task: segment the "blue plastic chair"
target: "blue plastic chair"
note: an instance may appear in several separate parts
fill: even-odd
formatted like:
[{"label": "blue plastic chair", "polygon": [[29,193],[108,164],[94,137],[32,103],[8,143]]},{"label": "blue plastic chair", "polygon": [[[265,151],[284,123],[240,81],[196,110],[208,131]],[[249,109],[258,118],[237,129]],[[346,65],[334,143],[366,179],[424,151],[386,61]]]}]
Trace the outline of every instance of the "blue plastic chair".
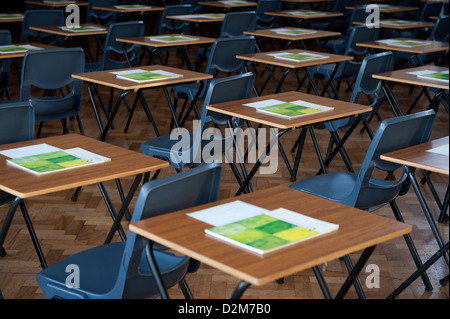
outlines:
[{"label": "blue plastic chair", "polygon": [[[338,91],[339,91],[340,81],[347,81],[349,91],[352,86],[349,81],[356,79],[361,64],[360,59],[365,57],[368,51],[368,49],[357,45],[358,43],[366,41],[374,41],[378,39],[379,32],[379,28],[369,28],[364,25],[350,27],[348,31],[346,50],[345,48],[343,55],[348,56],[354,56],[356,60],[343,62],[339,64],[338,69],[333,80],[338,82],[338,88],[335,87],[334,83],[330,83],[335,95],[335,98],[340,99]],[[337,64],[327,64],[317,67],[308,67],[308,70],[313,78],[321,80],[323,85],[324,80],[328,81],[336,65]]]},{"label": "blue plastic chair", "polygon": [[[418,21],[427,22],[436,22],[430,17],[436,16],[440,16],[443,4],[442,2],[426,2],[420,7],[419,12]],[[429,36],[430,30],[428,29],[416,29],[412,30],[398,31],[401,37],[414,38],[420,38],[424,39]]]},{"label": "blue plastic chair", "polygon": [[[130,231],[126,242],[117,242],[96,247],[76,254],[66,258],[50,266],[38,273],[37,281],[44,294],[44,298],[91,299],[133,299],[154,298],[160,296],[149,260],[149,254],[153,253],[155,259],[165,287],[169,288],[178,284],[187,298],[193,298],[185,279],[186,273],[198,270],[199,262],[186,256],[178,256],[167,251],[153,249],[149,240]],[[145,219],[183,209],[216,201],[221,179],[221,166],[215,163],[208,165],[203,165],[188,171],[145,183],[142,187],[137,200],[131,221],[132,223]],[[80,269],[79,287],[75,288],[66,285],[68,274],[66,269],[70,265],[75,265]]]},{"label": "blue plastic chair", "polygon": [[[219,36],[219,38],[227,38],[239,36],[244,36],[244,31],[255,30],[257,21],[256,12],[254,11],[240,11],[238,12],[227,12],[221,25]],[[196,50],[196,57],[199,64],[204,60],[208,60],[211,52],[211,48],[207,48],[207,50],[200,48]]]},{"label": "blue plastic chair", "polygon": [[[9,59],[1,59],[0,62],[0,98],[3,98],[4,94],[5,95],[7,100],[10,100],[9,88],[10,78],[11,60]],[[11,40],[11,35],[9,30],[0,30],[0,45],[8,45],[12,43]]]},{"label": "blue plastic chair", "polygon": [[63,42],[62,36],[48,33],[42,33],[29,29],[32,26],[65,25],[65,14],[63,10],[49,9],[37,9],[33,10],[27,10],[24,15],[24,18],[22,23],[21,40],[22,43],[33,42],[41,42],[46,43],[52,45],[61,46]]},{"label": "blue plastic chair", "polygon": [[[386,205],[390,205],[397,221],[404,221],[395,201],[398,196],[404,195],[408,191],[410,183],[405,169],[395,182],[389,181],[389,177],[391,173],[402,167],[402,165],[381,160],[379,155],[411,146],[427,142],[430,136],[436,116],[434,110],[430,110],[419,113],[386,119],[382,121],[374,136],[358,173],[350,172],[339,172],[317,175],[297,182],[290,185],[291,188],[349,206],[369,211],[373,211]],[[409,234],[404,236],[417,267],[421,265],[420,258],[415,249],[414,244]],[[376,177],[377,172],[388,172],[387,178],[383,180]],[[427,286],[429,282],[427,278],[423,278]]]},{"label": "blue plastic chair", "polygon": [[124,54],[124,43],[115,41],[118,38],[133,37],[143,37],[145,32],[145,26],[143,21],[132,21],[128,22],[119,22],[113,23],[109,26],[104,45],[102,58],[100,62],[86,64],[85,72],[109,70],[132,67],[138,66],[141,46],[133,44],[125,44],[125,50],[128,56],[128,61]]},{"label": "blue plastic chair", "polygon": [[329,51],[335,54],[342,54],[348,47],[350,36],[350,32],[351,28],[356,26],[352,22],[365,22],[367,17],[370,13],[366,12],[366,10],[363,6],[362,8],[356,8],[351,11],[351,15],[349,19],[348,27],[346,31],[343,36],[339,36],[332,39],[328,39],[325,41],[318,43],[322,50]]},{"label": "blue plastic chair", "polygon": [[266,15],[265,12],[274,12],[281,11],[282,7],[282,0],[259,0],[255,10],[256,14],[257,29],[264,29],[273,28],[277,27],[277,21],[276,16]]},{"label": "blue plastic chair", "polygon": [[[349,103],[367,104],[360,101],[362,95],[366,96],[369,100],[370,104],[368,106],[372,107],[372,111],[361,115],[361,120],[363,125],[363,130],[366,130],[371,139],[374,135],[368,124],[371,119],[377,114],[379,106],[381,102],[382,94],[382,81],[372,77],[373,74],[388,72],[391,68],[393,56],[391,51],[367,56],[363,59],[356,78],[352,94]],[[338,130],[347,130],[354,129],[355,121],[359,116],[354,116],[325,123],[323,127],[331,133],[325,161],[325,165],[329,165],[329,159],[333,151],[333,144],[340,144],[341,138],[337,135]],[[339,151],[349,172],[353,172],[352,163],[343,146]],[[298,147],[304,143],[305,134],[300,134],[292,149],[292,153]],[[291,181],[294,181],[296,177],[296,169],[291,176]],[[297,155],[295,167],[297,167],[301,157]],[[302,149],[296,150],[301,153]]]},{"label": "blue plastic chair", "polygon": [[[207,105],[249,98],[251,94],[254,81],[254,75],[249,71],[248,73],[222,78],[212,80],[208,86],[199,124],[191,133],[184,129],[174,129],[171,134],[166,135],[154,138],[143,143],[140,148],[144,154],[154,157],[160,158],[170,162],[177,172],[181,172],[186,167],[191,167],[203,163],[210,163],[225,154],[228,161],[238,182],[241,182],[239,174],[231,152],[231,147],[236,145],[230,139],[235,137],[228,136],[224,137],[211,135],[204,131],[211,125],[220,126],[228,125],[230,132],[235,132],[236,128],[241,126],[242,122],[237,119],[234,123],[228,123],[228,117],[224,115],[206,110]],[[206,147],[210,150],[214,150],[213,155],[209,152],[202,152]],[[244,176],[246,176],[246,170],[240,165]],[[241,156],[237,149],[237,157]],[[240,158],[240,164],[244,163]]]},{"label": "blue plastic chair", "polygon": [[[237,37],[223,38],[217,38],[212,46],[205,72],[206,73],[218,77],[221,72],[227,74],[232,72],[241,73],[244,71],[245,60],[236,59],[236,55],[254,53],[256,45],[256,39],[252,36],[235,36]],[[187,101],[193,101],[197,92],[200,87],[199,83],[176,86],[173,87],[175,100],[174,104],[175,108],[179,99],[184,97],[185,101],[181,113],[182,114],[187,103]],[[202,100],[204,99],[207,86],[207,82],[206,82],[203,90],[199,95],[198,100]],[[189,115],[188,111],[185,117]],[[199,119],[199,115],[197,111],[197,116]],[[183,125],[184,121],[180,123]]]},{"label": "blue plastic chair", "polygon": [[[7,103],[0,104],[0,145],[30,140],[34,139],[35,116],[33,107],[28,100],[23,102]],[[22,201],[19,206],[21,210],[28,227],[28,229],[32,237],[34,232],[33,228],[29,222],[30,219],[24,202]],[[12,195],[0,190],[0,206],[4,205],[14,200],[15,196]],[[0,244],[0,257],[6,256],[6,251]]]},{"label": "blue plastic chair", "polygon": [[[31,101],[35,111],[35,120],[40,123],[37,135],[39,137],[44,121],[61,120],[63,127],[63,134],[68,133],[66,122],[67,118],[76,117],[81,134],[85,135],[79,114],[81,106],[83,85],[83,81],[73,78],[71,74],[83,73],[85,64],[84,51],[80,48],[60,48],[62,49],[34,50],[26,52],[23,59],[20,90],[20,101]],[[44,90],[44,94],[40,96],[32,95],[37,93],[36,89]],[[65,90],[70,91],[65,94]]]},{"label": "blue plastic chair", "polygon": [[335,0],[329,3],[329,7],[324,11],[328,11],[338,13],[343,13],[343,16],[338,17],[329,19],[329,21],[323,22],[313,22],[311,26],[315,29],[334,31],[338,31],[345,32],[349,24],[349,21],[351,17],[352,11],[345,8],[348,6],[355,6],[358,2],[355,0]]},{"label": "blue plastic chair", "polygon": [[93,7],[98,7],[113,6],[118,5],[118,0],[89,0],[86,15],[86,23],[94,23],[104,25],[109,25],[117,21],[119,14],[116,12],[108,11],[93,9]]},{"label": "blue plastic chair", "polygon": [[182,21],[178,20],[168,19],[167,16],[184,15],[188,15],[193,13],[193,6],[189,4],[185,4],[181,5],[169,5],[165,7],[163,11],[158,25],[158,29],[157,33],[160,35],[167,33],[176,33],[187,34],[189,30],[190,22]]}]

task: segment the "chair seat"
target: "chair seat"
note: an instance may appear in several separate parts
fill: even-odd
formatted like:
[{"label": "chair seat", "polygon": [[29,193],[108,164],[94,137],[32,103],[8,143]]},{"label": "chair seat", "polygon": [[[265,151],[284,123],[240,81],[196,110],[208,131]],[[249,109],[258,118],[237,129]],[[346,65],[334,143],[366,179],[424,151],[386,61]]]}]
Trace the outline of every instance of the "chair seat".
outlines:
[{"label": "chair seat", "polygon": [[[197,83],[191,83],[189,84],[181,85],[173,87],[173,90],[175,98],[185,98],[186,95],[191,102],[194,98],[201,84]],[[199,100],[203,99],[204,95],[204,91],[199,95]],[[185,96],[181,96],[184,94]]]},{"label": "chair seat", "polygon": [[[301,191],[337,202],[345,204],[345,200],[350,196],[356,182],[357,174],[349,172],[334,172],[336,173],[331,173],[319,175],[309,178],[304,179],[290,185],[289,187]],[[323,186],[327,184],[327,188]]]},{"label": "chair seat", "polygon": [[[122,298],[122,291],[112,289],[115,285],[121,265],[122,258],[126,243],[124,242],[118,242],[93,248],[66,258],[43,270],[37,276],[37,282],[42,289],[45,298],[56,296],[63,298]],[[166,274],[177,267],[184,258],[187,259],[183,266],[187,268],[189,259],[185,257],[178,257],[170,253],[158,251],[153,251],[166,286],[170,287],[177,283],[179,278],[171,278]],[[79,288],[66,289],[68,287],[62,285],[70,275],[70,271],[66,270],[66,267],[72,264],[78,266],[80,275]],[[127,296],[131,298],[150,298],[158,295],[158,290],[153,282],[148,284],[156,287],[151,293],[146,289],[147,296]],[[141,263],[141,274],[151,274],[149,267]],[[149,281],[155,282],[152,276],[148,276]],[[142,275],[135,280],[144,280]],[[91,268],[95,265],[95,271]]]}]

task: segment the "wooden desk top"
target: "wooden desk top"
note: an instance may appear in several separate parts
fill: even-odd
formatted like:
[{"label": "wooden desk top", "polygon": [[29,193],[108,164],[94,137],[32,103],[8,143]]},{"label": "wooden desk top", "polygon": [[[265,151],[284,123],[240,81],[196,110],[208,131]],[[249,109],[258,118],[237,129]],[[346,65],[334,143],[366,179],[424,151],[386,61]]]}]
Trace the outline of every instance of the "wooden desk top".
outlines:
[{"label": "wooden desk top", "polygon": [[[27,52],[11,52],[13,53],[8,53],[0,54],[0,60],[3,59],[18,58],[22,58],[25,54]],[[44,49],[54,49],[59,48],[61,47],[39,43],[29,42],[31,43],[13,44],[11,45],[30,45]]]},{"label": "wooden desk top", "polygon": [[134,175],[170,166],[168,162],[106,143],[84,136],[76,134],[64,135],[17,143],[0,145],[0,149],[4,150],[19,147],[44,143],[64,149],[79,147],[84,149],[106,157],[111,158],[111,161],[87,166],[74,168],[70,170],[39,175],[34,174],[13,166],[6,163],[6,157],[0,154],[0,189],[16,196],[23,198],[27,198],[73,188],[86,185]]},{"label": "wooden desk top", "polygon": [[408,47],[389,44],[378,41],[369,41],[355,44],[358,46],[376,49],[383,50],[395,51],[411,53],[422,54],[443,51],[449,50],[449,43],[445,42],[433,41],[421,39],[401,38],[394,38],[389,40],[410,41],[414,41],[425,42],[429,44],[420,45],[412,47]]},{"label": "wooden desk top", "polygon": [[[247,120],[282,129],[287,129],[329,121],[366,112],[370,112],[372,108],[363,105],[350,103],[348,102],[321,97],[310,94],[302,93],[295,91],[281,93],[262,96],[236,101],[215,104],[207,106],[207,109],[213,111],[231,116],[235,116]],[[286,102],[290,102],[300,100],[321,105],[334,107],[334,110],[312,114],[292,119],[285,119],[277,116],[273,116],[257,112],[255,108],[243,105],[249,103],[267,100],[274,99]]]},{"label": "wooden desk top", "polygon": [[[346,56],[320,52],[300,50],[298,49],[291,49],[293,50],[288,50],[267,52],[250,54],[240,55],[236,55],[237,58],[249,61],[262,63],[290,68],[299,68],[324,64],[337,63],[345,61],[349,61],[353,60],[353,56]],[[326,56],[325,58],[315,59],[308,60],[299,62],[293,61],[277,58],[267,54],[282,53],[280,52],[297,53],[307,53],[319,55]]]},{"label": "wooden desk top", "polygon": [[130,230],[198,260],[222,271],[254,285],[262,285],[323,263],[386,241],[410,232],[412,227],[389,218],[366,212],[337,203],[283,186],[275,187],[239,196],[239,200],[261,207],[272,210],[281,207],[328,222],[339,224],[339,230],[272,252],[262,257],[205,235],[204,229],[212,226],[186,215],[186,213],[236,200],[236,198],[225,199],[214,203],[159,216],[130,224]]},{"label": "wooden desk top", "polygon": [[157,6],[141,5],[118,5],[116,6],[93,6],[93,9],[98,10],[104,11],[108,11],[122,13],[131,13],[142,12],[163,11],[164,7]]},{"label": "wooden desk top", "polygon": [[[223,1],[205,1],[207,2],[201,1],[197,3],[200,5],[211,6],[215,7],[226,8],[239,8],[244,7],[257,6],[257,2],[240,0],[236,0],[236,3],[233,3],[235,1],[231,0],[225,0]],[[238,2],[244,2],[242,3],[237,3]]]},{"label": "wooden desk top", "polygon": [[384,160],[430,171],[442,174],[449,175],[449,156],[426,151],[443,145],[449,145],[449,136],[447,136],[442,138],[434,140],[418,145],[381,155],[380,158]]},{"label": "wooden desk top", "polygon": [[408,84],[444,89],[449,90],[449,82],[440,81],[431,79],[426,79],[420,78],[416,75],[408,73],[412,72],[424,70],[430,70],[440,72],[445,71],[449,72],[449,68],[432,65],[428,65],[426,66],[418,67],[399,70],[387,72],[385,73],[373,74],[373,78],[379,79],[387,81],[391,81]]},{"label": "wooden desk top", "polygon": [[[206,37],[188,35],[176,34],[167,34],[163,35],[157,35],[153,36],[137,37],[117,38],[116,41],[119,42],[131,43],[139,45],[154,47],[158,48],[161,47],[186,46],[192,45],[211,44],[215,42],[215,39]],[[156,37],[162,37],[162,36],[166,37],[175,36],[181,36],[185,38],[189,38],[193,40],[170,42],[166,42],[156,41],[151,38]]]},{"label": "wooden desk top", "polygon": [[[415,21],[411,20],[393,19],[384,19],[380,20],[380,27],[382,28],[386,28],[400,30],[409,30],[416,29],[433,27],[435,23],[431,22]],[[385,23],[390,21],[401,21],[408,22],[407,24],[395,25],[387,24]],[[358,25],[363,25],[366,23],[364,22],[354,21],[353,24]]]},{"label": "wooden desk top", "polygon": [[[266,15],[270,15],[284,17],[302,19],[320,19],[336,17],[343,16],[343,13],[328,12],[302,9],[298,9],[294,10],[285,10],[274,12],[265,12]],[[312,15],[306,15],[294,14],[297,12],[313,12],[316,14]]]},{"label": "wooden desk top", "polygon": [[[297,28],[293,27],[282,27],[284,28],[264,29],[254,30],[248,31],[244,31],[244,34],[272,38],[285,40],[292,41],[298,41],[312,39],[337,36],[341,35],[341,32],[328,31],[308,29]],[[314,31],[313,33],[297,34],[285,34],[275,32],[281,29],[297,30]]]},{"label": "wooden desk top", "polygon": [[23,13],[13,12],[15,13],[0,13],[0,23],[6,23],[21,22],[23,21],[24,15]]},{"label": "wooden desk top", "polygon": [[80,27],[95,27],[101,29],[86,31],[67,31],[61,28],[66,26],[49,25],[51,26],[31,26],[30,29],[41,32],[50,33],[67,37],[85,36],[94,35],[106,35],[108,32],[108,27],[100,25],[94,24],[80,24]]},{"label": "wooden desk top", "polygon": [[[171,16],[167,16],[167,18],[176,20],[193,22],[196,23],[220,22],[224,21],[225,14],[221,13],[200,13],[196,14],[184,15]],[[211,15],[215,15],[215,17],[211,17]]]},{"label": "wooden desk top", "polygon": [[[388,14],[393,13],[397,13],[409,11],[416,11],[420,8],[416,7],[408,6],[402,6],[386,4],[380,4],[380,6],[382,6],[379,10],[380,13],[386,13]],[[364,8],[368,6],[366,5],[359,5],[355,6],[350,6],[344,7],[349,10],[353,10],[359,8]],[[383,7],[383,6],[387,6],[388,7]]]},{"label": "wooden desk top", "polygon": [[[175,85],[210,79],[213,77],[212,75],[176,68],[159,65],[151,65],[147,66],[143,66],[132,68],[83,73],[79,74],[73,74],[72,77],[85,81],[119,89],[122,90],[137,90],[145,88],[160,87],[168,85]],[[148,71],[160,70],[183,75],[180,77],[173,78],[166,80],[160,80],[142,83],[127,80],[119,79],[113,74],[110,72],[115,72],[127,70],[131,70],[134,69],[140,69]]]},{"label": "wooden desk top", "polygon": [[27,0],[26,3],[29,4],[48,7],[59,8],[66,7],[67,5],[74,4],[80,6],[88,6],[88,1],[79,1],[73,0],[57,2],[49,3],[51,2],[44,2],[47,0]]}]

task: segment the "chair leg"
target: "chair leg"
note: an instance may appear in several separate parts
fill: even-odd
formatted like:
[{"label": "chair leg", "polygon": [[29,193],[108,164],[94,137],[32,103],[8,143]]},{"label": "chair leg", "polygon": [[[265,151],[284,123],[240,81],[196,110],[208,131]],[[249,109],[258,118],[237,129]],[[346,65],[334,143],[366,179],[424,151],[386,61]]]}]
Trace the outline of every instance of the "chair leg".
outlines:
[{"label": "chair leg", "polygon": [[194,299],[190,289],[184,277],[179,283],[179,285],[182,291],[185,298],[188,299]]},{"label": "chair leg", "polygon": [[44,122],[40,122],[38,128],[38,130],[36,134],[36,139],[39,139],[41,134]]},{"label": "chair leg", "polygon": [[[422,266],[422,262],[418,253],[411,237],[410,234],[407,234],[403,236],[407,244],[408,248],[410,251],[412,258],[413,258],[417,268],[419,268]],[[404,220],[395,201],[395,200],[391,202],[390,201],[390,205],[395,217],[397,221],[404,222]],[[432,291],[433,289],[432,285],[428,276],[425,271],[421,276],[425,286],[425,290]]]}]

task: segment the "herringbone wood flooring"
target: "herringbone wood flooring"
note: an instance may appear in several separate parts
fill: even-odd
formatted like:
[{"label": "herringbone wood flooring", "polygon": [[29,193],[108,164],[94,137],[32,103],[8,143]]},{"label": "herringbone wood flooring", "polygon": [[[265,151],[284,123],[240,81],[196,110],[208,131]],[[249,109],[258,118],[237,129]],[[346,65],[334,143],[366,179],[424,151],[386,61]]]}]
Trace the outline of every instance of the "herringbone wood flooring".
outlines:
[{"label": "herringbone wood flooring", "polygon": [[[36,197],[25,201],[49,265],[79,251],[102,244],[111,224],[111,219],[97,185],[84,186],[76,202],[71,201],[73,190]],[[0,287],[5,299],[39,299],[43,296],[34,278],[41,268],[21,215],[16,214],[4,245],[8,255],[0,259]],[[365,288],[366,297],[374,299],[384,298],[414,271],[415,267],[403,238],[398,238],[377,246],[369,262],[379,266],[381,274],[380,288]],[[284,284],[274,283],[260,287],[250,287],[242,297],[247,298],[287,299],[292,298],[324,298],[312,271],[304,271],[284,279]],[[398,204],[406,222],[413,226],[412,236],[422,260],[429,258],[438,247],[419,205],[414,193],[411,189],[408,194],[398,199]],[[203,264],[197,273],[189,275],[187,280],[195,298],[229,298],[238,281],[234,278]],[[156,136],[141,107],[137,109],[128,133],[122,133],[129,113],[122,107],[115,121],[115,127],[108,136],[110,143],[137,151],[141,143]],[[448,267],[442,258],[427,271],[434,287],[434,291],[425,291],[422,281],[418,279],[398,297],[404,299],[446,299],[450,296],[448,286],[441,287],[439,280],[448,274]],[[168,132],[170,118],[166,100],[162,90],[152,90],[145,93],[160,130],[163,134]],[[335,260],[323,265],[323,273],[332,293],[336,293],[348,273],[342,260]],[[257,190],[281,184],[290,185],[289,174],[280,156],[277,173],[270,175],[256,175],[253,181],[253,188]],[[369,144],[368,135],[355,132],[345,145],[356,171],[359,167]],[[297,178],[301,179],[314,175],[319,167],[312,143],[308,136],[305,146]],[[95,138],[100,136],[85,85],[84,97],[81,115],[86,135]],[[223,164],[224,171],[219,198],[232,197],[237,188],[237,184],[227,164]],[[448,114],[441,106],[431,138],[438,138],[449,134]],[[420,90],[416,88],[408,95],[409,86],[396,85],[394,93],[406,111]],[[440,197],[443,198],[448,182],[448,176],[433,174],[432,179]],[[292,163],[293,155],[289,151],[300,131],[292,131],[283,136],[282,140]],[[60,122],[45,124],[42,137],[61,134]],[[427,186],[421,186],[436,219],[439,213]],[[106,183],[114,204],[119,207],[120,199],[113,183]],[[317,130],[318,139],[324,153],[329,137],[328,132]],[[329,167],[329,172],[347,169],[339,156]],[[285,83],[284,91],[297,89],[295,77],[291,74]],[[13,72],[11,88],[12,98],[18,98],[18,84]],[[172,298],[183,298],[181,291],[176,286],[169,291]],[[383,118],[393,116],[385,102],[380,112]],[[438,224],[442,236],[448,240],[448,224]],[[376,213],[393,218],[390,207],[379,209]],[[340,90],[342,100],[348,100],[352,92],[345,92],[344,84]],[[423,110],[429,103],[423,97],[415,111]],[[75,121],[69,121],[70,132],[79,132]],[[4,205],[0,210],[0,225],[8,209]],[[169,167],[161,173],[161,177],[176,173]],[[270,82],[263,94],[273,93],[274,85]],[[175,54],[171,53],[169,65],[177,66]],[[368,273],[363,270],[360,279],[364,287]],[[375,131],[380,122],[375,118],[370,125]],[[131,179],[123,179],[125,190],[131,184]],[[353,288],[346,298],[357,298]],[[257,75],[257,82],[260,88],[266,74],[263,79]],[[263,70],[263,65],[257,65],[259,75]],[[110,90],[103,89],[106,100]],[[355,262],[359,254],[353,254],[352,258]],[[301,69],[298,73],[301,78],[304,74]],[[127,229],[127,221],[122,224]],[[304,85],[300,91],[307,90]],[[280,76],[280,69],[275,73]]]}]

